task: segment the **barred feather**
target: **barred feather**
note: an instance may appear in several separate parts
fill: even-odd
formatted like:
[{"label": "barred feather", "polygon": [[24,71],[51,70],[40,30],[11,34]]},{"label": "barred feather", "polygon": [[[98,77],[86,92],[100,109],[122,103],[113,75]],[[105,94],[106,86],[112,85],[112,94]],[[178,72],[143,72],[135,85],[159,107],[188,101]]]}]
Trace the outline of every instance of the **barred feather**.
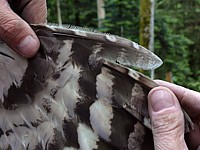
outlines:
[{"label": "barred feather", "polygon": [[142,47],[133,42],[119,37],[97,33],[85,32],[77,30],[56,28],[52,28],[36,25],[32,27],[40,39],[41,46],[35,57],[28,59],[23,58],[7,47],[6,43],[0,42],[0,71],[1,69],[0,81],[0,149],[63,149],[67,150],[76,149],[88,150],[93,149],[107,150],[116,149],[153,149],[152,139],[150,130],[148,129],[150,124],[147,111],[147,94],[151,88],[157,86],[154,82],[137,72],[124,66],[132,66],[147,69],[157,68],[161,64],[161,60],[156,56]]}]

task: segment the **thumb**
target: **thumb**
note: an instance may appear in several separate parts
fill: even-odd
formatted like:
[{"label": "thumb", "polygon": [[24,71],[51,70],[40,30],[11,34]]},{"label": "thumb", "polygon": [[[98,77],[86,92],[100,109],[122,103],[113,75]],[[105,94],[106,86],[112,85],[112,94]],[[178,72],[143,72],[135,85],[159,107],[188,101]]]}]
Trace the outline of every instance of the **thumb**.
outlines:
[{"label": "thumb", "polygon": [[177,98],[176,97],[170,90],[164,87],[157,87],[150,91],[150,92],[148,96],[149,101],[148,102],[149,112],[152,124],[152,131],[153,133],[155,150],[182,149],[182,150],[187,149],[187,147],[184,138],[184,119],[182,111]]},{"label": "thumb", "polygon": [[39,47],[40,44],[38,39],[34,32],[26,22],[24,21],[17,15],[12,11],[7,2],[8,1],[0,0],[0,7],[1,5],[0,14],[0,38],[8,44],[8,46],[17,52],[25,57],[30,57],[34,55],[37,51]]}]

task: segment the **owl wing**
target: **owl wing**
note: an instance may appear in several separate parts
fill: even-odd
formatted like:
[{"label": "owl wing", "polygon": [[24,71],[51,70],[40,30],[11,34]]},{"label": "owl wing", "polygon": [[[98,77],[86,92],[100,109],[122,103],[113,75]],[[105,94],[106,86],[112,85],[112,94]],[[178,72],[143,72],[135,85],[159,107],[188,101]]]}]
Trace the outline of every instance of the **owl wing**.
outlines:
[{"label": "owl wing", "polygon": [[[90,46],[90,50],[91,54],[89,60],[91,64],[92,62],[97,60],[101,58],[107,59],[113,62],[116,62],[125,66],[134,67],[142,69],[147,70],[158,68],[162,64],[162,60],[157,56],[156,55],[140,45],[134,42],[124,38],[109,34],[101,33],[94,31],[93,32],[88,29],[77,27],[70,26],[66,28],[57,27],[53,27],[49,28],[44,26],[36,26],[32,25],[33,29],[42,36],[42,33],[45,37],[47,34],[49,39],[51,33],[52,38],[53,37],[66,37],[74,39],[74,43],[75,42],[79,43],[81,47],[82,46],[81,44],[86,44],[84,46]],[[78,42],[78,40],[80,40],[83,42]],[[41,28],[43,28],[42,30],[41,32]]]},{"label": "owl wing", "polygon": [[74,29],[66,29],[36,25],[32,27],[40,39],[41,46],[37,54],[32,58],[26,59],[18,55],[9,48],[5,43],[1,42],[0,51],[0,63],[1,67],[0,86],[0,149],[79,149],[83,150],[98,149],[102,150],[121,149],[153,149],[152,136],[149,129],[150,125],[147,108],[147,95],[150,89],[157,86],[152,80],[125,66],[132,66],[147,69],[151,69],[157,67],[161,64],[161,60],[156,56],[142,47],[128,40],[118,37],[97,33],[85,32]]}]

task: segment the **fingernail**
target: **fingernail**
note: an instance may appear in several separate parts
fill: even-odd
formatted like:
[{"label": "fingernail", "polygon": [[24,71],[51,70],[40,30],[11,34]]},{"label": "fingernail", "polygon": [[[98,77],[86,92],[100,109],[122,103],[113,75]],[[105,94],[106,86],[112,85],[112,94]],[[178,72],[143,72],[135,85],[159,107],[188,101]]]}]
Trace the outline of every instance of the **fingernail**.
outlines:
[{"label": "fingernail", "polygon": [[32,55],[36,52],[37,48],[37,44],[38,45],[36,40],[30,35],[26,37],[25,37],[17,47],[19,53],[23,55],[23,56],[27,56],[28,57]]},{"label": "fingernail", "polygon": [[167,91],[165,90],[158,90],[154,92],[149,96],[151,97],[149,97],[151,104],[152,108],[154,112],[157,112],[162,110],[173,106],[174,104],[172,95]]}]

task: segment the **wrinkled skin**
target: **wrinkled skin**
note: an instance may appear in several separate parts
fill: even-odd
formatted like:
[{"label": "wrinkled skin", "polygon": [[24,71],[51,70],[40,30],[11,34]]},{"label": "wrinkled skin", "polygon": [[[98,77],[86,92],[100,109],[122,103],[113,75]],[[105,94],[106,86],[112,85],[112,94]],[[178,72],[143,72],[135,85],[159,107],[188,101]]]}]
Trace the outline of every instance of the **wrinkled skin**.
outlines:
[{"label": "wrinkled skin", "polygon": [[[199,137],[200,135],[199,118],[200,114],[200,94],[196,92],[189,90],[179,86],[174,85],[160,81],[158,81],[158,84],[168,88],[158,87],[152,90],[149,95],[150,102],[150,115],[153,122],[153,130],[155,146],[155,149],[187,149],[183,136],[184,137],[183,117],[180,105],[178,103],[178,99],[182,106],[187,112],[191,117],[195,125],[195,129],[186,135],[187,144],[190,149],[196,149],[200,143]],[[32,23],[35,24],[45,24],[47,15],[46,2],[45,0],[16,0],[10,1],[4,0],[0,0],[0,38],[4,41],[14,50],[25,57],[30,57],[34,55],[37,51],[40,45],[37,37],[33,31],[28,24]],[[174,105],[173,108],[162,111],[158,111],[154,114],[151,108],[151,97],[154,92],[160,90],[164,90],[170,93]],[[158,123],[158,119],[161,122],[163,118],[164,120],[162,125],[166,125],[165,131]],[[174,114],[172,118],[168,117],[170,113]],[[174,122],[167,125],[166,122]],[[165,95],[163,95],[162,99],[165,99]],[[164,141],[173,141],[168,143]]]},{"label": "wrinkled skin", "polygon": [[[153,130],[155,148],[156,150],[165,149],[188,149],[195,150],[200,148],[200,128],[199,124],[200,120],[200,93],[185,88],[177,85],[162,81],[159,80],[155,82],[161,86],[153,89],[149,94],[149,111],[152,123],[152,132]],[[194,129],[190,133],[186,133],[184,138],[184,120],[182,111],[180,105],[188,114],[191,118],[194,124]],[[187,142],[187,147],[186,145]]]},{"label": "wrinkled skin", "polygon": [[25,57],[32,57],[37,51],[40,45],[39,41],[36,35],[29,25],[27,24],[45,24],[46,22],[47,14],[46,1],[44,0],[7,0],[0,0],[0,38],[4,41],[14,50]]}]

